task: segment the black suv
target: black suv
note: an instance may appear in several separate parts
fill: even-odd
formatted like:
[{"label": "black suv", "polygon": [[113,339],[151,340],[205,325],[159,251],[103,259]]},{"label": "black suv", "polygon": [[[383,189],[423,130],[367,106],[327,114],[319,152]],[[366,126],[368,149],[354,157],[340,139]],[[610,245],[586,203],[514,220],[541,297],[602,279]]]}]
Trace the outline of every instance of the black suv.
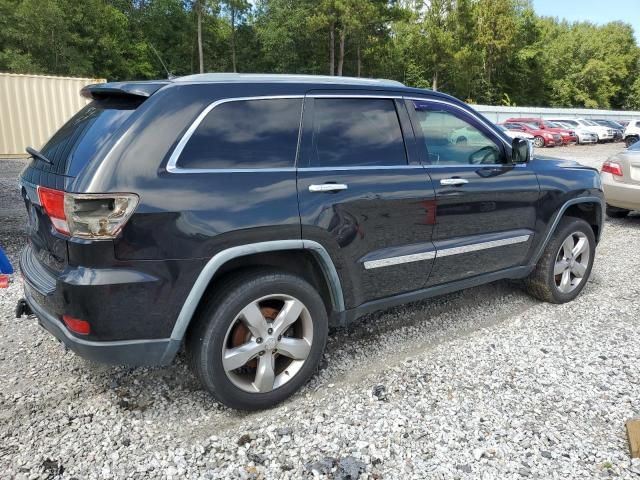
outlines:
[{"label": "black suv", "polygon": [[464,103],[440,93],[406,87],[393,81],[303,76],[203,74],[166,81],[109,83],[86,87],[81,93],[93,100],[52,137],[21,174],[20,185],[29,215],[30,240],[21,257],[26,299],[18,313],[35,313],[43,327],[78,354],[97,361],[133,365],[168,365],[184,345],[196,376],[219,401],[239,409],[263,409],[287,398],[309,380],[321,358],[330,325],[342,325],[369,312],[501,279],[524,279],[529,292],[541,299],[559,304],[576,298],[589,277],[603,221],[603,197],[598,171],[570,162],[531,158],[531,144],[521,139],[513,140]]}]

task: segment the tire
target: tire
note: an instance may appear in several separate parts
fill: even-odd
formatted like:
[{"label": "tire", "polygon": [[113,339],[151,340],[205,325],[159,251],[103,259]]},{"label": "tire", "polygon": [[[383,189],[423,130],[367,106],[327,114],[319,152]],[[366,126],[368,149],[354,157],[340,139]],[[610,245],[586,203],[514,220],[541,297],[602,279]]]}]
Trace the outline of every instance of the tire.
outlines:
[{"label": "tire", "polygon": [[[590,225],[582,219],[571,217],[564,217],[558,225],[534,269],[525,282],[525,287],[528,293],[537,298],[547,302],[559,304],[571,301],[578,296],[589,279],[595,254],[595,236]],[[572,260],[565,260],[565,243],[570,237],[573,242],[573,246],[577,247],[579,242],[583,240],[587,243],[582,243],[584,250]],[[555,274],[554,270],[557,265],[559,273],[561,267],[565,267],[562,273]],[[568,283],[562,282],[568,274]],[[577,276],[574,272],[580,272],[582,277]],[[571,246],[568,242],[566,246]]]},{"label": "tire", "polygon": [[[225,282],[225,286],[213,295],[201,306],[193,327],[188,334],[186,347],[191,367],[204,388],[218,401],[229,407],[242,410],[258,410],[272,407],[290,396],[306,383],[316,370],[325,348],[328,329],[328,320],[324,302],[316,290],[303,278],[275,270],[260,269],[233,275]],[[293,320],[288,328],[284,321],[278,328],[278,314],[286,308],[293,314],[281,318]],[[231,349],[242,347],[242,351],[236,349],[235,360]],[[297,359],[289,358],[292,352],[298,353]]]},{"label": "tire", "polygon": [[638,141],[638,137],[634,136],[629,136],[624,139],[625,145],[627,147],[629,147]]},{"label": "tire", "polygon": [[630,212],[630,210],[616,207],[613,207],[607,204],[606,209],[606,215],[612,218],[623,218],[627,216]]},{"label": "tire", "polygon": [[534,146],[537,148],[541,148],[545,146],[545,142],[543,137],[539,136],[535,136],[537,137],[534,137]]}]

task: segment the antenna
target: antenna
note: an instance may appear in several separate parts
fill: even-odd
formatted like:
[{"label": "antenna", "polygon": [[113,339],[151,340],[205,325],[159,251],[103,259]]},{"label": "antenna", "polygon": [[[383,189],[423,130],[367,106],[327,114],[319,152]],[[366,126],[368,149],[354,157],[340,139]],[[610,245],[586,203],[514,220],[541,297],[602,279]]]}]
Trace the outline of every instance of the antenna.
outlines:
[{"label": "antenna", "polygon": [[167,75],[167,79],[171,79],[175,77],[170,73],[162,59],[157,51],[151,42],[147,41],[153,52],[155,54],[162,65]]}]

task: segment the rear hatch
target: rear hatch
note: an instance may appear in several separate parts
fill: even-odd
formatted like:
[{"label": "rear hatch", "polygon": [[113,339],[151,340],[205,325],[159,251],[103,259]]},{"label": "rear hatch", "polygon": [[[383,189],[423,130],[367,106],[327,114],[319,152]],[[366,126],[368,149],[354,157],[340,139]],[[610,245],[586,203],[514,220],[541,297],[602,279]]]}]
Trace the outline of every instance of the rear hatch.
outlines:
[{"label": "rear hatch", "polygon": [[[27,257],[35,256],[46,269],[38,275],[46,277],[48,273],[56,274],[62,271],[67,264],[67,236],[53,229],[52,219],[44,210],[41,199],[42,190],[65,191],[73,178],[82,174],[83,168],[98,155],[103,155],[105,149],[116,140],[126,127],[126,122],[147,97],[166,83],[134,82],[126,84],[107,84],[85,87],[82,94],[93,100],[62,126],[39,151],[45,158],[32,158],[21,174],[20,180],[22,193],[28,213],[27,228],[29,243],[23,255],[23,262],[33,265],[35,269],[40,269],[40,265]],[[141,85],[147,87],[134,90],[131,86],[140,87]]]}]

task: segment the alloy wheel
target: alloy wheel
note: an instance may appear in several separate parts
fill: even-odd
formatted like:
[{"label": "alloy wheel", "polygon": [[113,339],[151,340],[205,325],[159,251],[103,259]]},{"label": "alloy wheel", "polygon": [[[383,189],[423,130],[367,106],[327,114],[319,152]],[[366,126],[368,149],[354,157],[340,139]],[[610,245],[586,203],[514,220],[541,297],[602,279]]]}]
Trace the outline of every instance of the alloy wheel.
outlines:
[{"label": "alloy wheel", "polygon": [[589,240],[585,234],[579,231],[576,231],[568,236],[561,245],[556,257],[554,268],[554,277],[556,286],[561,293],[569,293],[576,289],[584,279],[589,265],[590,255],[590,247]]},{"label": "alloy wheel", "polygon": [[300,300],[285,294],[276,294],[260,298],[250,303],[243,308],[228,328],[223,344],[222,361],[225,374],[234,385],[244,391],[252,393],[266,393],[281,387],[289,381],[299,372],[310,353],[313,340],[313,322],[308,309]]}]

